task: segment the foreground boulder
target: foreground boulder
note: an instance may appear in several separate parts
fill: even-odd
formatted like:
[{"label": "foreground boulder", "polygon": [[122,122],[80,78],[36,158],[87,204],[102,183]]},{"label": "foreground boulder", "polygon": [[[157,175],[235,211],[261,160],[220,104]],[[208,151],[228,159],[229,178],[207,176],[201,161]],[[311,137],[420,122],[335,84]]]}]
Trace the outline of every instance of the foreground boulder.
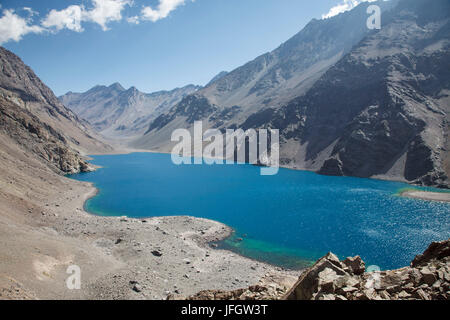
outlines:
[{"label": "foreground boulder", "polygon": [[342,262],[334,255],[330,253],[318,261],[301,275],[294,287],[285,295],[284,299],[293,300],[446,300],[450,298],[450,240],[432,243],[424,253],[416,257],[409,267],[388,271],[381,271],[365,272],[365,266],[360,257],[348,258]]}]

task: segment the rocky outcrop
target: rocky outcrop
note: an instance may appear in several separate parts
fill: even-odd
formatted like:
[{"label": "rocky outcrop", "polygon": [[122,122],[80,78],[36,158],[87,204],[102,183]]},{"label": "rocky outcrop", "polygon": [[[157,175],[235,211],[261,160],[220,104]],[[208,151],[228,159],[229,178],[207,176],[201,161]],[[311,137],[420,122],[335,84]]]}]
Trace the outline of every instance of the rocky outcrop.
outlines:
[{"label": "rocky outcrop", "polygon": [[41,121],[29,111],[10,101],[0,92],[0,132],[7,135],[15,141],[27,151],[38,156],[42,160],[50,166],[54,171],[69,174],[80,172],[92,171],[93,170],[85,160],[81,157],[79,153],[68,147],[66,138],[51,127]]},{"label": "rocky outcrop", "polygon": [[341,262],[334,254],[329,253],[301,275],[294,287],[286,294],[285,299],[294,300],[446,300],[450,299],[450,240],[433,243],[423,254],[416,257],[409,267],[388,271],[371,271],[365,272],[365,265],[360,257],[348,258]]},{"label": "rocky outcrop", "polygon": [[[262,279],[259,284],[250,287],[232,291],[209,290],[200,292],[187,298],[189,300],[450,300],[450,240],[432,243],[424,253],[416,257],[409,267],[387,271],[378,271],[373,266],[368,268],[359,256],[351,257],[341,261],[333,253],[329,253],[318,261],[310,268],[302,272],[298,280],[291,288],[287,288],[273,279]],[[187,299],[184,297],[171,295],[168,299]]]}]

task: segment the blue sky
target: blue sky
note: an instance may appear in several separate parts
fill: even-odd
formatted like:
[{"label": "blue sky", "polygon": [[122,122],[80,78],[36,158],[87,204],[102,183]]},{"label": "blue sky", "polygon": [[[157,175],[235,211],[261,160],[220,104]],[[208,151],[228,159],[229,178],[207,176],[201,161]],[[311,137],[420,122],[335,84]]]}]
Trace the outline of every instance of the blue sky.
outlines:
[{"label": "blue sky", "polygon": [[230,71],[266,52],[274,49],[299,31],[313,18],[319,18],[328,13],[334,14],[353,6],[362,0],[138,0],[0,0],[0,44],[20,56],[57,95],[70,91],[80,92],[99,84],[108,85],[117,81],[125,87],[135,86],[140,90],[146,92],[171,89],[191,83],[204,85],[221,70]]}]

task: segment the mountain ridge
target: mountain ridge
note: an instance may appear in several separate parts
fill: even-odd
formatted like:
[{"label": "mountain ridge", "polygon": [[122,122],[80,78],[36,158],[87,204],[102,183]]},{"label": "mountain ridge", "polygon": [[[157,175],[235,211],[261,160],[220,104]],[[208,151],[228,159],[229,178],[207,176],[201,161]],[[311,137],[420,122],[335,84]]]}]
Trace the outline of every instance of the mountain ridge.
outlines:
[{"label": "mountain ridge", "polygon": [[[205,106],[204,97],[210,106],[216,106],[216,108],[207,107],[211,112],[204,115],[204,128],[216,128],[220,129],[233,128],[247,119],[251,115],[268,108],[278,108],[292,99],[303,94],[332,66],[366,35],[370,32],[366,26],[368,3],[363,3],[354,9],[328,19],[322,20],[313,19],[298,33],[270,52],[261,55],[249,62],[231,71],[189,97],[189,101],[182,101],[167,112],[154,120],[155,123],[167,122],[168,128],[162,128],[151,123],[150,128],[158,128],[158,130],[148,130],[146,135],[132,142],[131,146],[139,148],[145,148],[167,152],[171,149],[170,138],[171,130],[177,126],[192,129],[190,124],[181,116],[177,116],[175,110],[184,104],[195,105],[194,99],[198,99],[198,106],[191,109],[196,110]],[[396,1],[384,2],[377,2],[384,12],[390,10]],[[232,109],[233,115],[224,121],[220,121],[220,114],[227,113]]]},{"label": "mountain ridge", "polygon": [[109,138],[121,138],[138,135],[143,132],[151,121],[185,96],[198,90],[200,86],[190,84],[182,87],[171,90],[165,90],[149,93],[140,92],[135,86],[126,89],[117,82],[109,86],[97,85],[85,92],[79,93],[69,92],[59,97],[59,100],[74,112],[87,121],[101,134]]},{"label": "mountain ridge", "polygon": [[[191,128],[191,119],[203,120],[204,128],[233,129],[266,128],[281,129],[281,164],[285,167],[315,171],[321,174],[379,178],[405,181],[415,184],[448,188],[449,184],[448,135],[448,100],[450,60],[448,56],[450,35],[448,17],[445,13],[450,11],[448,1],[436,0],[430,6],[425,0],[401,0],[383,14],[383,24],[381,30],[371,30],[341,58],[330,66],[306,91],[298,91],[298,96],[281,105],[270,106],[251,112],[245,117],[234,116],[228,121],[216,121],[225,108],[203,94],[206,88],[183,100],[169,112],[158,117],[150,126],[145,136],[135,141],[133,145],[167,152],[171,149],[170,132],[178,127]],[[358,6],[347,15],[365,12],[367,4]],[[315,28],[324,21],[312,21],[305,29]],[[217,88],[235,70],[213,84]],[[269,60],[269,55],[263,55],[256,60]],[[243,115],[242,110],[237,110],[237,115]]]},{"label": "mountain ridge", "polygon": [[[286,146],[296,140],[303,146],[302,155],[292,156],[292,151],[285,147],[283,152],[284,162],[290,163],[296,160],[303,166],[323,174],[365,177],[389,176],[393,178],[400,178],[416,184],[449,187],[448,176],[444,163],[448,156],[445,128],[448,121],[448,104],[445,100],[448,94],[450,75],[443,66],[450,66],[449,45],[449,18],[442,15],[446,8],[450,10],[448,2],[438,0],[434,2],[435,8],[434,12],[421,0],[400,2],[397,12],[380,31],[370,35],[325,74],[307,94],[292,101],[265,121],[257,123],[247,120],[251,125],[271,125],[285,129],[282,135]],[[249,123],[243,123],[245,128]],[[413,2],[416,6],[410,7]]]}]

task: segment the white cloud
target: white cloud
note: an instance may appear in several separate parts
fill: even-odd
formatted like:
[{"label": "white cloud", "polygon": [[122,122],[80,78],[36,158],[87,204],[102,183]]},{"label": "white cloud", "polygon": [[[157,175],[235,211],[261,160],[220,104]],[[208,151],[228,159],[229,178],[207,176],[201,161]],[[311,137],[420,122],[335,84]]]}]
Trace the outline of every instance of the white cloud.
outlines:
[{"label": "white cloud", "polygon": [[327,14],[322,15],[322,19],[326,19],[337,15],[346,11],[348,11],[352,9],[362,2],[373,2],[378,0],[341,0],[341,2],[335,6],[331,8]]},{"label": "white cloud", "polygon": [[128,22],[132,24],[138,24],[140,23],[140,19],[139,16],[131,16],[133,17],[129,17],[127,18],[127,22]]},{"label": "white cloud", "polygon": [[39,26],[33,25],[30,24],[30,20],[21,17],[15,14],[14,10],[9,10],[4,10],[3,15],[0,19],[0,44],[10,41],[20,41],[24,35],[31,33],[40,33],[45,30]]},{"label": "white cloud", "polygon": [[98,24],[102,27],[103,30],[108,30],[107,23],[122,20],[122,12],[127,5],[132,5],[132,1],[128,0],[93,0],[94,5],[93,9],[85,12],[87,20],[89,20]]},{"label": "white cloud", "polygon": [[84,32],[83,24],[87,22],[98,24],[104,31],[108,30],[108,23],[124,20],[131,24],[138,24],[142,21],[150,21],[155,22],[161,19],[168,17],[170,13],[190,0],[159,0],[159,4],[154,8],[144,5],[139,15],[123,17],[123,13],[127,6],[134,6],[134,0],[84,0],[83,2],[89,1],[89,5],[77,4],[71,5],[61,10],[52,9],[48,13],[40,22],[40,26],[32,23],[33,17],[40,14],[29,7],[18,8],[17,10],[22,12],[22,16],[28,15],[22,18],[11,9],[7,9],[3,10],[3,16],[0,17],[0,44],[10,41],[20,41],[24,35],[31,33],[56,32],[66,29],[77,32]]},{"label": "white cloud", "polygon": [[51,10],[44,20],[42,21],[42,25],[46,28],[51,29],[55,31],[59,31],[66,28],[73,31],[79,32],[83,31],[81,24],[83,20],[84,10],[84,6],[72,5],[60,11],[56,10]]},{"label": "white cloud", "polygon": [[186,0],[159,0],[159,3],[156,9],[153,9],[149,6],[143,8],[141,14],[142,12],[142,19],[147,20],[151,20],[149,21],[155,22],[161,19],[165,18],[174,10],[180,5],[184,5],[185,1]]},{"label": "white cloud", "polygon": [[79,32],[83,31],[82,22],[89,22],[98,23],[104,31],[108,30],[107,24],[110,22],[122,20],[122,12],[126,6],[132,4],[132,0],[92,0],[93,6],[91,9],[87,9],[82,5],[72,5],[62,10],[51,10],[50,12],[42,22],[42,25],[47,28],[57,31],[66,28],[73,31]]},{"label": "white cloud", "polygon": [[28,7],[23,7],[22,10],[27,12],[30,18],[31,17],[32,17],[36,15],[40,15],[39,14],[38,12],[33,10],[32,8]]}]

